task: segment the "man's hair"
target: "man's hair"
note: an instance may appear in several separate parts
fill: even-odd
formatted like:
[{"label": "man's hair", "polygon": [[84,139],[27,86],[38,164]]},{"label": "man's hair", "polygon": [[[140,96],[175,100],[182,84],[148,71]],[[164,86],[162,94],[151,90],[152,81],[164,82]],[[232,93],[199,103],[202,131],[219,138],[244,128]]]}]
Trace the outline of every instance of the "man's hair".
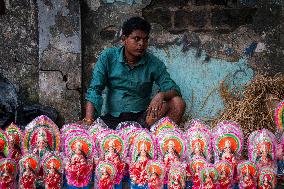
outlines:
[{"label": "man's hair", "polygon": [[140,30],[144,32],[148,35],[149,35],[151,28],[151,26],[149,22],[144,19],[140,17],[132,17],[124,22],[122,28],[122,35],[128,36],[135,30]]}]

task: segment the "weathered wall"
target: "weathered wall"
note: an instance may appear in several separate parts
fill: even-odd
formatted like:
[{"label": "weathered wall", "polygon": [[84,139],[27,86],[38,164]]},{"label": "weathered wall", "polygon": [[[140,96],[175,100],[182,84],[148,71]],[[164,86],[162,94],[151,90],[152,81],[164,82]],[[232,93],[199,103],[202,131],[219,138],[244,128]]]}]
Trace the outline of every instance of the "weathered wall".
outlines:
[{"label": "weathered wall", "polygon": [[5,5],[5,9],[0,14],[0,72],[3,76],[11,81],[15,86],[23,103],[31,103],[38,102],[38,50],[37,15],[37,10],[35,1],[25,0],[5,0],[5,4],[0,4]]},{"label": "weathered wall", "polygon": [[180,86],[184,97],[187,103],[187,113],[186,118],[200,118],[209,120],[215,117],[223,108],[223,101],[220,95],[220,84],[241,90],[242,85],[252,80],[256,72],[266,72],[273,74],[284,71],[283,60],[283,25],[283,8],[278,1],[232,1],[186,0],[154,0],[150,1],[134,0],[106,0],[102,1],[90,0],[84,0],[82,4],[83,54],[84,72],[88,74],[84,76],[84,92],[90,80],[91,68],[95,63],[100,51],[114,44],[119,44],[119,31],[121,23],[126,19],[134,15],[144,16],[153,26],[152,36],[150,40],[150,50],[165,62],[172,77]]},{"label": "weathered wall", "polygon": [[4,0],[0,5],[0,29],[1,33],[0,40],[0,64],[1,74],[8,79],[16,86],[19,96],[23,105],[35,103],[56,108],[60,115],[60,123],[75,121],[81,118],[81,36],[80,13],[80,5],[78,0],[68,0],[64,1],[58,0]]},{"label": "weathered wall", "polygon": [[79,120],[81,116],[81,42],[80,7],[79,1],[75,0],[61,1],[63,0],[37,0],[38,7],[39,49],[39,100],[42,104],[54,107],[61,113],[62,121],[65,122],[69,122]]}]

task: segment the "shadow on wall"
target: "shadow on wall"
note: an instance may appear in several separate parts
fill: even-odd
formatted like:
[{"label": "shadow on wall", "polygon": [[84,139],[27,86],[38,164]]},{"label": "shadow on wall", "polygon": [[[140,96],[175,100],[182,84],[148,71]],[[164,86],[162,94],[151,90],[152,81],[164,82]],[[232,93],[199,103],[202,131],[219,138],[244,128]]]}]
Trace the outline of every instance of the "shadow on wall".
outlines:
[{"label": "shadow on wall", "polygon": [[3,15],[5,12],[5,4],[4,0],[0,0],[0,15]]}]

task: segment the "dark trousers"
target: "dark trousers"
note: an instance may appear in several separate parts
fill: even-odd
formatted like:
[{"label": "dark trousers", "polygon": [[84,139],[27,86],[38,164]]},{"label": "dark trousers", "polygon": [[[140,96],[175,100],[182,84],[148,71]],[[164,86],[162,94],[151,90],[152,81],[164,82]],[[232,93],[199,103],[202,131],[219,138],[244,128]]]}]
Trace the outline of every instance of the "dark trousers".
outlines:
[{"label": "dark trousers", "polygon": [[137,113],[129,112],[125,112],[121,113],[119,117],[115,117],[110,114],[107,114],[103,116],[101,116],[101,118],[109,128],[114,129],[116,129],[117,125],[122,122],[129,121],[134,121],[139,123],[142,127],[147,128],[147,125],[145,124],[146,112],[144,111],[142,111]]}]

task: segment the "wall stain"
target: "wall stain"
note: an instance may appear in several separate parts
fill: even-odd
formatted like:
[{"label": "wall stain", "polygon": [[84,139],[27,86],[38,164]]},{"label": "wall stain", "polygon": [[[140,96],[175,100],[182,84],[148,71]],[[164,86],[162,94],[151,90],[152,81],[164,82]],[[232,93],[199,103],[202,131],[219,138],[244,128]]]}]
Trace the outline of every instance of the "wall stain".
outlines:
[{"label": "wall stain", "polygon": [[[167,50],[158,48],[152,46],[148,49],[165,63],[171,76],[178,85],[180,86],[183,97],[187,104],[186,114],[191,117],[206,120],[210,120],[217,116],[224,107],[224,103],[219,91],[221,83],[225,81],[231,89],[241,90],[243,85],[250,82],[253,78],[254,72],[248,64],[248,60],[246,58],[242,58],[235,62],[230,62],[222,59],[214,58],[207,59],[208,55],[202,49],[199,57],[195,55],[199,50],[191,48],[185,54],[182,50],[182,45],[172,45],[167,48]],[[208,62],[205,65],[204,62]]]}]

